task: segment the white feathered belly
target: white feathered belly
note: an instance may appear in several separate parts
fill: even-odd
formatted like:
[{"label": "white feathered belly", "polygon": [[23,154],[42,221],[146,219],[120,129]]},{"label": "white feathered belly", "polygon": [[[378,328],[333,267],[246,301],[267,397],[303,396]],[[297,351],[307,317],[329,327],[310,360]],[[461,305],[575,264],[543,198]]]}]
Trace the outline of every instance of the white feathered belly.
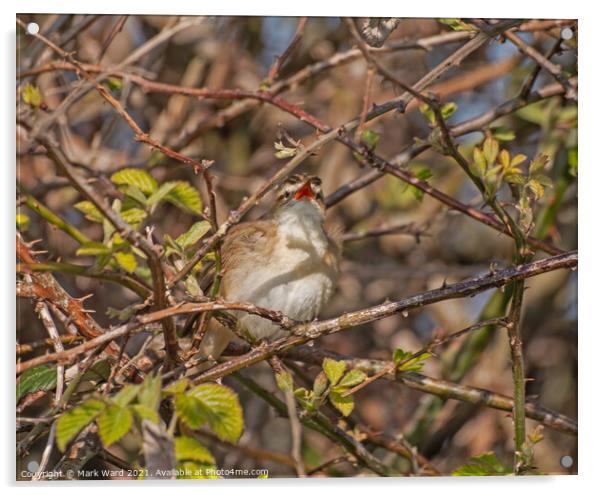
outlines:
[{"label": "white feathered belly", "polygon": [[[313,273],[297,279],[293,278],[283,284],[275,286],[253,301],[249,301],[257,306],[279,311],[292,319],[300,321],[308,321],[316,318],[321,309],[331,296],[333,289],[333,281],[324,273]],[[255,315],[239,314],[239,322],[247,332],[257,339],[275,339],[285,336],[287,332],[267,319]]]},{"label": "white feathered belly", "polygon": [[[266,264],[254,267],[235,290],[230,291],[228,298],[233,301],[246,301],[258,306],[278,311],[295,320],[308,321],[317,317],[320,311],[333,293],[336,277],[336,268],[325,263],[325,257],[329,244],[321,225],[312,225],[312,217],[302,210],[289,219],[283,219],[280,225],[273,256]],[[285,330],[265,318],[240,312],[237,316],[242,327],[256,339],[275,339],[288,335]]]}]

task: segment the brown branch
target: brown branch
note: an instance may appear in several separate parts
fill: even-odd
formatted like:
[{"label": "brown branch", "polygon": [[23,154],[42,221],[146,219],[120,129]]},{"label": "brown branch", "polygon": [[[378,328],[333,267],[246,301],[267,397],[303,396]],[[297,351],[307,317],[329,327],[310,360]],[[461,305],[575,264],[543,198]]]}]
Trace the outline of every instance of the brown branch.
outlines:
[{"label": "brown branch", "polygon": [[320,337],[384,318],[388,316],[449,299],[466,297],[496,287],[501,287],[511,282],[531,277],[555,269],[573,268],[577,266],[577,252],[571,252],[520,266],[507,268],[490,274],[425,292],[393,302],[389,302],[362,310],[347,313],[335,318],[298,325],[291,329],[291,336],[255,348],[245,355],[214,367],[202,373],[195,381],[199,382],[211,381],[266,359],[273,355]]},{"label": "brown branch", "polygon": [[[55,164],[60,172],[67,177],[75,188],[85,197],[90,200],[115,228],[120,235],[142,250],[148,256],[148,263],[153,281],[154,304],[156,309],[161,309],[168,306],[167,297],[167,290],[161,260],[162,248],[155,246],[140,233],[132,229],[108,203],[107,199],[103,197],[76,173],[61,149],[55,144],[50,136],[41,135],[36,138],[46,149],[48,155]],[[179,348],[175,326],[172,320],[168,318],[162,323],[164,331],[168,360],[173,363],[179,361],[178,352]],[[22,125],[27,126],[24,122]]]}]

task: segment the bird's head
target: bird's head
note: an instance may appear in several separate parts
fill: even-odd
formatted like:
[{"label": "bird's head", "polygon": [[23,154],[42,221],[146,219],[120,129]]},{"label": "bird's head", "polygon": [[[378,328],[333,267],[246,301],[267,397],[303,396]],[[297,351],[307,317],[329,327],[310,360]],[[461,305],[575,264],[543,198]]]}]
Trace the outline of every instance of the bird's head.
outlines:
[{"label": "bird's head", "polygon": [[322,182],[319,177],[305,174],[295,174],[288,177],[280,187],[277,192],[276,203],[276,207],[292,207],[296,208],[306,205],[311,205],[318,208],[323,215],[325,211],[325,206],[322,188]]}]

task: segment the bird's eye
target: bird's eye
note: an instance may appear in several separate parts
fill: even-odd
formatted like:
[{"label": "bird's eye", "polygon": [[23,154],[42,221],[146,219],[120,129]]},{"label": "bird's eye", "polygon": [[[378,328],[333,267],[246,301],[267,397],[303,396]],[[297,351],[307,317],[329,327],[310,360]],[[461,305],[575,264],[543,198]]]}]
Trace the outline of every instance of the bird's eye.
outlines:
[{"label": "bird's eye", "polygon": [[283,198],[285,199],[289,199],[291,195],[291,191],[289,190],[284,190],[283,193]]}]

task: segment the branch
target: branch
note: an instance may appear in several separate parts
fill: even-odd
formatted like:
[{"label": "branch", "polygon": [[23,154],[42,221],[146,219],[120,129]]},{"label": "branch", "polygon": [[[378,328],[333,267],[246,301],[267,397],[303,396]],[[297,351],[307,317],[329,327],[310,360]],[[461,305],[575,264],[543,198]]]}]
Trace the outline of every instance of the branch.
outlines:
[{"label": "branch", "polygon": [[[501,410],[511,412],[514,404],[512,398],[483,389],[458,384],[413,372],[395,373],[385,373],[384,378],[397,381],[410,388],[414,389],[446,399],[453,399]],[[287,357],[303,362],[320,365],[325,357],[346,361],[350,367],[357,368],[368,373],[379,373],[384,369],[389,368],[391,363],[387,361],[350,357],[319,349],[301,347],[287,352]],[[577,435],[577,423],[572,419],[533,403],[526,403],[525,408],[527,416],[559,431],[573,435]]]}]

